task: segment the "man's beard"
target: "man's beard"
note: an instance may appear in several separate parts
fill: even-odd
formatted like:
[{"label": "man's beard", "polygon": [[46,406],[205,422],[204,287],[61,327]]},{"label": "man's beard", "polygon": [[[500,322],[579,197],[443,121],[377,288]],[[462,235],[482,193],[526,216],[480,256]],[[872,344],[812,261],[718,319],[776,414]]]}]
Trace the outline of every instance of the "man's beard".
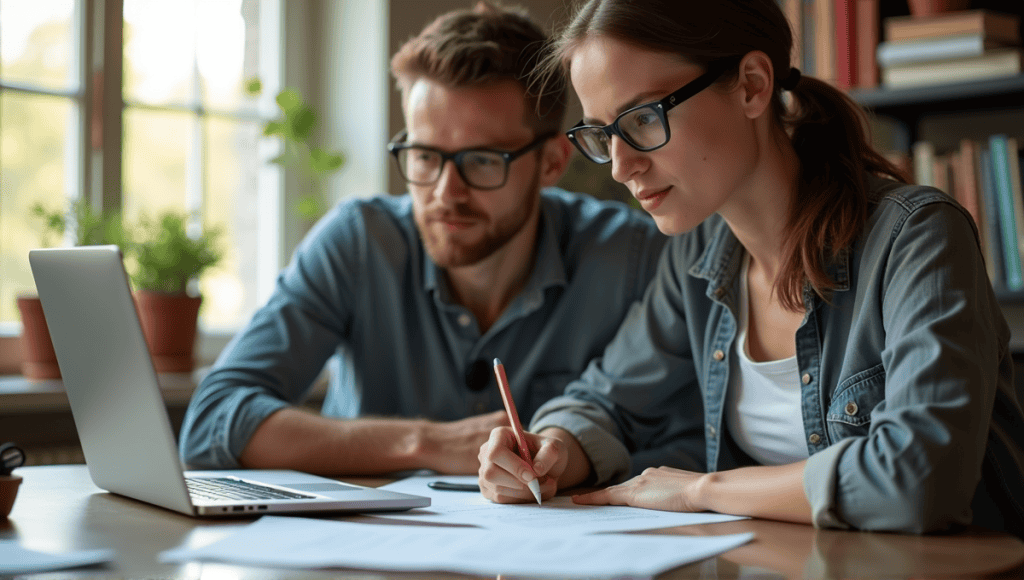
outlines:
[{"label": "man's beard", "polygon": [[457,204],[449,213],[428,209],[415,215],[415,221],[425,248],[432,260],[441,268],[453,268],[475,264],[490,256],[506,244],[526,226],[528,220],[532,218],[536,207],[539,203],[539,169],[534,175],[521,204],[510,214],[497,223],[489,224],[482,237],[471,243],[464,243],[458,239],[458,233],[449,233],[444,230],[445,226],[438,221],[443,217],[456,218],[475,218],[479,217],[468,204]]}]

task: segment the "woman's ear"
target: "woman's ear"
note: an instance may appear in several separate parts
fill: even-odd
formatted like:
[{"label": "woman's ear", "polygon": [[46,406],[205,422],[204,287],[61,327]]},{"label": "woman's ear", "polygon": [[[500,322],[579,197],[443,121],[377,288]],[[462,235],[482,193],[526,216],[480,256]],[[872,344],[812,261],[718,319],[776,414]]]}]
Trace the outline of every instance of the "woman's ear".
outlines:
[{"label": "woman's ear", "polygon": [[763,51],[752,51],[743,57],[739,65],[738,80],[739,94],[743,100],[743,105],[745,113],[748,118],[757,118],[768,109],[774,93],[774,72],[771,60]]},{"label": "woman's ear", "polygon": [[572,146],[564,133],[560,132],[547,141],[542,148],[540,163],[541,163],[540,186],[547,187],[555,185],[561,178],[568,167],[568,163],[572,153]]}]

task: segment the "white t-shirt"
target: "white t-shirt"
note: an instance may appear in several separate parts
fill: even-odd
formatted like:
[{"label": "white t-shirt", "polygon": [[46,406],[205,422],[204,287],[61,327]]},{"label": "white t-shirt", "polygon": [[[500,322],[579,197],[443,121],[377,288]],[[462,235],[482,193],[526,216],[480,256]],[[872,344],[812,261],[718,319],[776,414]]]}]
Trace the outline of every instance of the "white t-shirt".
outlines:
[{"label": "white t-shirt", "polygon": [[779,465],[793,463],[809,457],[803,423],[798,361],[795,356],[780,360],[761,362],[752,361],[747,354],[747,335],[749,316],[749,291],[747,281],[750,257],[748,253],[744,257],[740,277],[738,335],[734,345],[736,364],[731,372],[726,401],[726,425],[733,439],[742,450],[762,465]]}]

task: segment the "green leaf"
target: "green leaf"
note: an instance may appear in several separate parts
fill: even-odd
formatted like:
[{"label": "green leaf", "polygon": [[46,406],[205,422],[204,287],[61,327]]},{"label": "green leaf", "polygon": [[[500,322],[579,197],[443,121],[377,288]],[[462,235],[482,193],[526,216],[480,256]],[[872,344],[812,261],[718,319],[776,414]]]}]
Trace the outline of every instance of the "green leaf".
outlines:
[{"label": "green leaf", "polygon": [[315,172],[322,173],[329,173],[337,170],[344,164],[344,157],[339,153],[333,153],[327,152],[320,148],[314,148],[310,153],[310,166]]},{"label": "green leaf", "polygon": [[249,78],[245,83],[245,91],[248,95],[253,96],[257,96],[262,93],[262,84],[261,80],[257,77]]},{"label": "green leaf", "polygon": [[304,141],[308,139],[317,121],[316,115],[310,106],[303,103],[298,109],[286,115],[287,122],[290,127],[292,136],[299,141]]},{"label": "green leaf", "polygon": [[296,214],[302,218],[308,220],[314,220],[320,217],[325,211],[323,202],[314,195],[305,195],[298,200],[295,205]]},{"label": "green leaf", "polygon": [[279,121],[268,121],[265,126],[263,132],[264,136],[280,135],[284,135],[286,127],[284,123]]},{"label": "green leaf", "polygon": [[303,105],[304,103],[303,99],[298,91],[292,88],[286,88],[279,93],[276,98],[276,101],[282,110],[288,115]]}]

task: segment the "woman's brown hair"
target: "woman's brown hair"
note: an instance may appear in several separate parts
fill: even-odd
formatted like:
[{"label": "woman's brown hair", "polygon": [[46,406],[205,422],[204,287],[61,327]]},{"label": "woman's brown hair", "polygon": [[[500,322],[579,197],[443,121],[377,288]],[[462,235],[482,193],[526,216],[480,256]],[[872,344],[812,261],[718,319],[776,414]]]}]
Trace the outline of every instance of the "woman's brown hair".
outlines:
[{"label": "woman's brown hair", "polygon": [[[567,26],[554,38],[552,50],[537,75],[542,86],[562,80],[577,46],[589,37],[606,36],[652,52],[669,53],[691,63],[707,67],[711,62],[738,60],[751,51],[762,51],[770,58],[775,72],[775,90],[771,104],[773,121],[788,133],[800,162],[799,184],[786,228],[786,260],[774,287],[782,304],[791,311],[803,310],[803,288],[808,284],[826,300],[837,283],[827,274],[827,266],[855,242],[867,219],[873,200],[864,177],[871,173],[907,182],[907,175],[871,147],[864,110],[841,91],[823,81],[791,71],[792,34],[788,22],[775,0],[713,0],[697,3],[674,0],[588,0],[575,14]],[[734,82],[736,72],[724,75],[718,83]],[[792,96],[790,106],[783,101],[784,84]]]}]

